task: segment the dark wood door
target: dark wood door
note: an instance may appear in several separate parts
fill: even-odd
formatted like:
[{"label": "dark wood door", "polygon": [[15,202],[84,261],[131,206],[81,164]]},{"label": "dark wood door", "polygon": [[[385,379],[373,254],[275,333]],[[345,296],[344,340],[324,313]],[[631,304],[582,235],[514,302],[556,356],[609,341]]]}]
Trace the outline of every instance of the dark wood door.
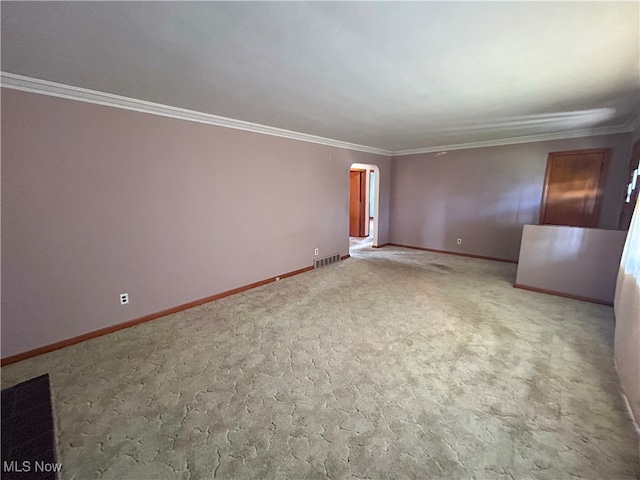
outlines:
[{"label": "dark wood door", "polygon": [[585,227],[597,227],[599,219],[601,201],[611,149],[593,149],[587,150],[564,152],[554,152],[549,154],[542,202],[540,224],[563,225]]},{"label": "dark wood door", "polygon": [[365,229],[366,184],[365,170],[350,170],[350,219],[349,236],[362,237],[366,236]]}]

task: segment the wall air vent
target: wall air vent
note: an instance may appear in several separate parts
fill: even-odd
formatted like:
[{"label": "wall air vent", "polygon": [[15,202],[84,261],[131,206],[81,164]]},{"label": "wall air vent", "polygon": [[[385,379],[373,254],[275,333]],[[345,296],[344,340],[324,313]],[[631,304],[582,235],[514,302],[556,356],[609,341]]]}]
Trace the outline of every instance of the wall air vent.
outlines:
[{"label": "wall air vent", "polygon": [[339,254],[335,254],[330,256],[319,259],[315,259],[314,264],[314,268],[317,268],[325,266],[340,261],[340,256]]}]

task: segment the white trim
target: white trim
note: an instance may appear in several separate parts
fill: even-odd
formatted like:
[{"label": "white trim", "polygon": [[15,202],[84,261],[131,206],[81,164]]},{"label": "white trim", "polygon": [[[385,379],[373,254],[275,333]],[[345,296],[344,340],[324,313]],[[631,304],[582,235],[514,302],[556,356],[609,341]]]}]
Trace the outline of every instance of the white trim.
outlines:
[{"label": "white trim", "polygon": [[390,156],[392,152],[385,150],[317,136],[244,121],[146,101],[62,84],[9,73],[0,72],[1,86],[8,88],[95,104],[190,121],[235,129],[335,147],[381,155]]},{"label": "white trim", "polygon": [[173,118],[252,132],[362,152],[386,156],[398,156],[454,150],[499,146],[602,135],[633,132],[640,124],[640,116],[623,125],[517,137],[485,141],[394,151],[356,144],[239,120],[230,118],[146,101],[48,81],[0,71],[1,86],[8,88],[57,97]]},{"label": "white trim", "polygon": [[394,157],[399,156],[446,151],[509,145],[547,141],[603,135],[625,133],[633,131],[627,124],[615,126],[604,127],[545,134],[541,134],[517,137],[495,140],[474,142],[459,144],[413,149],[392,152]]}]

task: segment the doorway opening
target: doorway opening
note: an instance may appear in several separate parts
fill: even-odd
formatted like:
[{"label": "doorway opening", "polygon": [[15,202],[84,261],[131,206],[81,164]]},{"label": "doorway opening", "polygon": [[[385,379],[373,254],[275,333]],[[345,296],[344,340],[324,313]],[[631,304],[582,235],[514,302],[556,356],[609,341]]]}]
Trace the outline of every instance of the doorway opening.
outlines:
[{"label": "doorway opening", "polygon": [[364,249],[378,246],[379,220],[379,190],[380,178],[379,169],[376,165],[353,163],[350,168],[349,223],[349,249],[351,254]]}]

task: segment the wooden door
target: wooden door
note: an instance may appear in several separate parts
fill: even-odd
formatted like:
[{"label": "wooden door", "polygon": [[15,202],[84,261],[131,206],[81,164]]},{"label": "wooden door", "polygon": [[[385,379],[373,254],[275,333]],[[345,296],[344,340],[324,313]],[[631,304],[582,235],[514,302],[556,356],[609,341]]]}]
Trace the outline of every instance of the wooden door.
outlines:
[{"label": "wooden door", "polygon": [[349,236],[362,237],[366,236],[365,231],[366,181],[365,175],[367,171],[361,170],[350,170],[350,221]]},{"label": "wooden door", "polygon": [[599,219],[600,207],[611,149],[593,149],[589,150],[550,153],[547,164],[541,209],[540,224],[577,226],[582,227],[597,227]]}]

